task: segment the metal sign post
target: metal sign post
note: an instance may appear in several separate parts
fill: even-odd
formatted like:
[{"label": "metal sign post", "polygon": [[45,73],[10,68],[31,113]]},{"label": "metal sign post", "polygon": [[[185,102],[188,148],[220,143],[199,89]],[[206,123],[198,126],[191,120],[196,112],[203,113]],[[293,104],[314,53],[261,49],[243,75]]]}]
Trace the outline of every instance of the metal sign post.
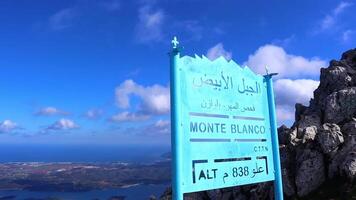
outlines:
[{"label": "metal sign post", "polygon": [[280,162],[279,146],[278,137],[277,125],[275,109],[275,105],[273,89],[273,85],[272,76],[277,75],[277,73],[268,74],[268,70],[266,75],[264,76],[267,82],[267,88],[269,108],[270,121],[271,125],[272,145],[273,156],[275,172],[274,190],[275,198],[277,200],[283,200],[283,193],[282,178]]},{"label": "metal sign post", "polygon": [[205,57],[180,56],[177,38],[172,39],[173,49],[170,54],[171,102],[171,132],[173,161],[172,165],[172,196],[174,200],[183,200],[183,194],[193,192],[262,182],[275,181],[276,199],[282,200],[283,196],[275,112],[271,73],[265,76],[257,75],[247,67],[242,68],[233,61],[228,61],[222,57],[212,61]]},{"label": "metal sign post", "polygon": [[171,141],[172,163],[172,198],[175,200],[183,200],[183,192],[181,188],[181,169],[182,157],[180,149],[175,147],[182,147],[181,141],[181,137],[180,120],[178,113],[180,109],[179,101],[177,101],[180,97],[180,93],[176,88],[181,88],[178,75],[179,75],[177,64],[177,61],[180,55],[179,50],[177,46],[178,42],[176,36],[173,41],[172,39],[173,49],[170,55],[170,80],[171,80],[170,84],[171,98],[170,97],[171,105],[171,121],[175,123],[171,123]]}]

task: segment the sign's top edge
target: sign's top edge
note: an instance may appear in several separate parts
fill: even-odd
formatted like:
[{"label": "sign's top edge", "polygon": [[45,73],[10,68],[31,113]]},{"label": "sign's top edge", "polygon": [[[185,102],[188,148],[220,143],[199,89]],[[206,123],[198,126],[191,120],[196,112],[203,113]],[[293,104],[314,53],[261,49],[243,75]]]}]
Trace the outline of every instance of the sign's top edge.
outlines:
[{"label": "sign's top edge", "polygon": [[261,77],[265,76],[254,72],[250,67],[246,66],[247,65],[242,66],[238,64],[232,59],[227,60],[224,56],[220,56],[216,58],[213,60],[210,59],[204,55],[198,56],[200,55],[195,54],[194,56],[187,55],[181,56],[179,56],[179,59],[183,61],[183,60],[187,60],[194,61],[204,62],[208,64],[224,64],[228,67],[237,67],[237,68],[242,70],[247,73],[252,74],[259,77]]}]

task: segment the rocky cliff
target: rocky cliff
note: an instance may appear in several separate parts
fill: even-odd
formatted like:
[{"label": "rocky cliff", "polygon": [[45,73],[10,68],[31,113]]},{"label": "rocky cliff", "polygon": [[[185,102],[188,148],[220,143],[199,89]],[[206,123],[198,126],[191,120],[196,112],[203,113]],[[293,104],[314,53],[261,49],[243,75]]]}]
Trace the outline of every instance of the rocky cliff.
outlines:
[{"label": "rocky cliff", "polygon": [[[278,130],[278,134],[279,138],[284,192],[286,199],[356,199],[356,96],[356,48],[343,53],[340,60],[331,60],[329,68],[321,68],[320,85],[314,92],[314,98],[310,100],[310,105],[306,106],[299,104],[295,104],[295,123],[289,128],[285,126],[281,126]],[[268,182],[259,184],[194,193],[185,195],[185,199],[203,200],[211,200],[222,199],[226,200],[242,199],[246,200],[259,199],[273,199],[273,183]],[[169,188],[161,198],[163,200],[170,199],[171,192]]]}]

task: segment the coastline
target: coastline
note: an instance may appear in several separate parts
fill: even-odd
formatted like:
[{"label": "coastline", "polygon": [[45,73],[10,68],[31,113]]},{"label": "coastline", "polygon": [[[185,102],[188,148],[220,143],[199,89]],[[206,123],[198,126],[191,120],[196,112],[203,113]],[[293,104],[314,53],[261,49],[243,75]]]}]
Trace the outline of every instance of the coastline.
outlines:
[{"label": "coastline", "polygon": [[94,190],[83,192],[44,192],[38,191],[16,190],[0,190],[0,199],[4,197],[13,196],[15,197],[12,199],[29,199],[33,198],[40,199],[54,198],[63,199],[74,199],[79,200],[96,199],[94,198],[101,199],[108,199],[114,196],[121,196],[125,197],[125,200],[150,199],[148,198],[152,195],[159,197],[169,185],[165,184],[137,184],[133,185],[133,184],[129,186],[131,187],[112,189],[106,189]]}]

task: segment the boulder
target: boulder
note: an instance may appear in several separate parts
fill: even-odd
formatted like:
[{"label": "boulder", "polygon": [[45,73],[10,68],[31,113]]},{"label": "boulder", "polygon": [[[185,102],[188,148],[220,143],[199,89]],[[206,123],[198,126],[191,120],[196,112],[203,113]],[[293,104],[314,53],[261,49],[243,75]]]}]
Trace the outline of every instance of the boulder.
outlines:
[{"label": "boulder", "polygon": [[341,60],[346,64],[352,68],[356,70],[356,48],[354,49],[352,49],[347,51],[342,54]]},{"label": "boulder", "polygon": [[356,111],[356,87],[349,87],[332,93],[326,97],[324,117],[324,122],[334,123],[338,123],[351,120],[354,115],[355,117]]},{"label": "boulder", "polygon": [[351,181],[356,180],[356,137],[351,137],[347,142],[342,152],[344,153],[343,156],[344,158],[339,167],[340,173],[340,175],[345,177]]},{"label": "boulder", "polygon": [[343,163],[341,164],[340,169],[340,174],[345,177],[352,182],[355,180],[356,180],[356,146],[351,150],[353,151],[348,152],[348,153]]},{"label": "boulder", "polygon": [[250,190],[250,200],[256,200],[267,199],[269,197],[271,188],[273,183],[269,182],[264,182],[257,185],[258,186]]},{"label": "boulder", "polygon": [[190,193],[184,194],[184,200],[202,200],[209,199],[209,198],[206,193],[207,192],[196,192],[194,193]]},{"label": "boulder", "polygon": [[295,182],[298,196],[303,197],[305,196],[319,187],[325,180],[325,172],[324,159],[322,153],[319,152],[315,150],[305,149],[301,155],[297,158],[298,168],[297,167]]},{"label": "boulder", "polygon": [[[288,138],[289,143],[293,146],[295,146],[299,145],[302,141],[302,139],[300,139],[300,135],[298,135],[298,128],[293,128],[295,129],[290,130],[287,136]],[[299,132],[301,132],[300,130]]]},{"label": "boulder", "polygon": [[221,199],[222,197],[222,191],[219,189],[214,189],[216,190],[212,190],[206,191],[209,198],[212,199]]},{"label": "boulder", "polygon": [[323,124],[317,135],[317,140],[324,154],[330,154],[331,152],[335,152],[338,148],[338,146],[344,142],[343,134],[341,133],[340,128],[337,124],[331,124],[327,123]]},{"label": "boulder", "polygon": [[325,104],[326,97],[332,93],[354,85],[355,81],[355,77],[353,77],[354,71],[356,71],[349,67],[348,68],[348,64],[345,64],[345,61],[340,61],[332,60],[329,67],[327,68],[321,68],[320,83],[319,87],[314,91],[314,96],[313,105],[317,107],[322,110],[325,110],[326,107]]},{"label": "boulder", "polygon": [[233,192],[230,188],[230,190],[226,190],[222,192],[222,197],[219,199],[224,200],[229,200],[233,198]]},{"label": "boulder", "polygon": [[287,144],[288,142],[288,137],[289,137],[288,135],[290,131],[291,130],[284,125],[283,125],[279,127],[278,130],[278,134],[279,144]]},{"label": "boulder", "polygon": [[300,120],[300,116],[305,112],[308,107],[303,105],[304,104],[296,103],[295,106],[295,120],[298,121]]},{"label": "boulder", "polygon": [[[350,138],[352,139],[346,140],[346,141],[340,150],[338,150],[336,154],[331,159],[328,169],[328,178],[331,179],[335,177],[336,176],[340,176],[342,173],[347,172],[343,175],[348,174],[347,170],[351,168],[346,167],[342,167],[343,164],[346,164],[347,167],[348,163],[350,163],[345,161],[351,157],[352,157],[352,152],[355,152],[356,150],[356,138],[354,137]],[[345,168],[343,169],[347,171],[342,171],[341,168]]]},{"label": "boulder", "polygon": [[320,127],[321,125],[320,117],[315,113],[311,113],[313,114],[306,115],[302,115],[297,123],[297,127],[302,130],[306,128],[311,126]]},{"label": "boulder", "polygon": [[295,187],[296,187],[295,184],[293,172],[294,171],[293,166],[296,164],[292,161],[294,161],[294,156],[293,154],[287,146],[282,146],[281,148],[280,146],[280,151],[281,165],[282,175],[283,191],[286,196],[292,196],[296,194]]},{"label": "boulder", "polygon": [[315,126],[310,126],[305,128],[304,127],[303,134],[302,143],[305,143],[309,141],[313,141],[314,140],[317,133],[317,127]]},{"label": "boulder", "polygon": [[344,138],[346,142],[355,138],[356,136],[356,118],[354,118],[349,122],[344,124],[341,129],[344,136]]}]

